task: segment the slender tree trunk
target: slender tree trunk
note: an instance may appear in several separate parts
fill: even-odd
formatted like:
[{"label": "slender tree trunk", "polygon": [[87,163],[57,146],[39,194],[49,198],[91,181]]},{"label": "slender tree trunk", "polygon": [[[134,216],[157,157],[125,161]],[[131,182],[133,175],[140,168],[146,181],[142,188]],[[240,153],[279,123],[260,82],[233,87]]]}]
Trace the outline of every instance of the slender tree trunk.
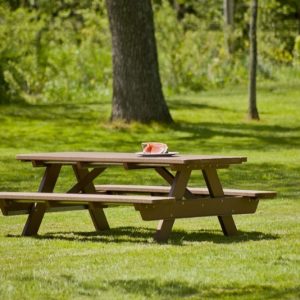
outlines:
[{"label": "slender tree trunk", "polygon": [[232,54],[234,50],[232,34],[233,34],[234,24],[234,0],[223,0],[224,20],[224,37],[226,49],[227,49],[228,53]]},{"label": "slender tree trunk", "polygon": [[5,80],[4,75],[3,69],[2,68],[0,64],[0,105],[2,104],[6,104],[10,102],[11,98],[8,91],[9,91],[9,89],[8,85]]},{"label": "slender tree trunk", "polygon": [[300,8],[299,6],[298,15],[298,34],[300,34]]},{"label": "slender tree trunk", "polygon": [[178,3],[177,0],[172,0],[171,2],[174,9],[175,9],[177,17],[177,20],[180,21],[184,18],[185,12],[185,4],[183,3]]},{"label": "slender tree trunk", "polygon": [[250,25],[250,31],[249,35],[250,39],[250,49],[249,72],[249,102],[248,115],[249,119],[254,119],[259,120],[259,116],[256,103],[256,80],[257,58],[257,36],[256,38],[257,20],[258,0],[252,0],[251,14]]},{"label": "slender tree trunk", "polygon": [[135,121],[146,123],[153,121],[171,123],[172,119],[163,95],[159,73],[156,44],[154,32],[154,24],[151,0],[106,0],[112,37],[113,59],[113,99],[111,120],[122,120],[126,122]]}]

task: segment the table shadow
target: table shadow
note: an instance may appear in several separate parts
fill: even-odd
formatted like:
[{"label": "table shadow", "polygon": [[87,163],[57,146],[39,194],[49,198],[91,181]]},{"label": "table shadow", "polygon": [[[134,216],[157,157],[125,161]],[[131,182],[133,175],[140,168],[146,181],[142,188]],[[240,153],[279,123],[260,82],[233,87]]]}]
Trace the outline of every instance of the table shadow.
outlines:
[{"label": "table shadow", "polygon": [[[117,227],[109,230],[98,232],[93,231],[89,232],[72,231],[70,232],[50,232],[40,235],[33,236],[33,238],[40,239],[47,239],[60,240],[84,242],[118,243],[122,242],[141,243],[157,243],[153,240],[153,236],[156,230],[143,227],[133,227],[129,226],[127,227]],[[191,242],[212,242],[218,244],[230,244],[251,241],[276,240],[280,236],[261,232],[253,231],[249,232],[245,231],[239,231],[237,236],[229,236],[231,237],[224,236],[220,230],[199,230],[195,231],[173,230],[169,239],[168,244],[181,245]],[[20,235],[7,235],[7,237],[20,237]]]}]

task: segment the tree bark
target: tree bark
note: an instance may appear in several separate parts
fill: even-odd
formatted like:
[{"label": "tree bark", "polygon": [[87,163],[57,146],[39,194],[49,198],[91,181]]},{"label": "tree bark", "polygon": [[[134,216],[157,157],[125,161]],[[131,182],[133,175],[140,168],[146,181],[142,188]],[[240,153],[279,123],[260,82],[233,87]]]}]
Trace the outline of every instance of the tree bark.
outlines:
[{"label": "tree bark", "polygon": [[112,38],[113,58],[113,99],[111,120],[122,120],[126,122],[137,121],[144,123],[148,123],[152,121],[171,123],[172,119],[163,95],[159,73],[156,44],[154,32],[154,24],[151,0],[106,0]]},{"label": "tree bark", "polygon": [[249,119],[254,119],[259,120],[259,116],[257,108],[256,99],[256,81],[257,59],[257,39],[256,35],[257,27],[257,16],[258,4],[258,0],[252,0],[251,10],[250,29],[249,35],[250,39],[250,43],[249,76],[249,102],[248,115]]}]

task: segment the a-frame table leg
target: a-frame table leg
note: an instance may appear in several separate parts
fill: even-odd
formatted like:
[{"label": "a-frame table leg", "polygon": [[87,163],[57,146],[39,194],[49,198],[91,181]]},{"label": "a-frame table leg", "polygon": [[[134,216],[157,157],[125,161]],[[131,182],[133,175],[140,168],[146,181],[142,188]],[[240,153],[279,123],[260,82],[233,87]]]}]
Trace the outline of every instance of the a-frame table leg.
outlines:
[{"label": "a-frame table leg", "polygon": [[[171,188],[168,196],[176,197],[174,198],[180,200],[184,195],[186,191],[187,184],[190,177],[191,171],[190,169],[184,169],[177,172],[175,177],[169,172],[164,168],[156,168],[156,170],[165,180],[171,184]],[[155,234],[154,239],[158,242],[162,243],[167,242],[172,230],[173,225],[175,221],[174,217],[169,219],[160,220]]]},{"label": "a-frame table leg", "polygon": [[[22,232],[22,236],[32,236],[37,234],[43,218],[48,205],[44,203],[35,203],[32,207]],[[52,164],[47,166],[38,191],[41,192],[49,192],[47,193],[53,192],[57,179],[61,169],[61,165]]]},{"label": "a-frame table leg", "polygon": [[228,215],[230,216],[218,216],[218,219],[221,226],[222,230],[224,234],[224,235],[229,236],[233,236],[238,234],[238,232],[233,218],[232,215]]},{"label": "a-frame table leg", "polygon": [[[101,231],[110,229],[107,219],[104,212],[103,208],[100,207],[93,204],[90,204],[88,209],[93,223],[96,230],[97,231]],[[83,181],[90,176],[88,175],[91,174],[88,170],[74,165],[73,168],[75,174],[78,181],[78,182]],[[96,193],[96,191],[93,183],[89,181],[82,190],[85,193]]]},{"label": "a-frame table leg", "polygon": [[[207,168],[202,170],[203,175],[211,197],[220,197],[224,196],[224,194],[223,189],[218,176],[216,169],[212,168]],[[222,229],[224,235],[229,236],[237,235],[237,229],[234,221],[232,215],[229,215],[225,216],[218,216],[218,219]]]},{"label": "a-frame table leg", "polygon": [[172,230],[175,221],[174,217],[173,219],[168,219],[160,220],[157,227],[156,232],[154,236],[154,240],[160,243],[165,243],[167,242]]}]

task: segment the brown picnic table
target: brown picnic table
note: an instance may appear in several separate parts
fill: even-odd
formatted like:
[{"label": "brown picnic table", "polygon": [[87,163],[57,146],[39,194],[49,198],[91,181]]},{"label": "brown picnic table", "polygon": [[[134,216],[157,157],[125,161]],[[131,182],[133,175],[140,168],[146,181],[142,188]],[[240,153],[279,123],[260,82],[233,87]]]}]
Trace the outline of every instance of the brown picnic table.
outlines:
[{"label": "brown picnic table", "polygon": [[[58,152],[56,153],[45,153],[23,154],[17,155],[17,159],[24,162],[32,162],[33,167],[44,167],[45,171],[40,183],[38,192],[0,192],[0,205],[3,215],[29,214],[22,235],[29,236],[37,234],[45,212],[79,209],[88,209],[94,225],[97,231],[108,230],[109,225],[104,212],[105,207],[119,205],[132,205],[140,213],[143,220],[160,220],[155,234],[155,240],[162,242],[168,241],[175,219],[208,216],[217,216],[223,232],[226,236],[237,235],[237,229],[233,218],[234,214],[249,214],[255,212],[260,199],[272,198],[276,196],[276,192],[229,189],[223,189],[217,170],[245,162],[248,158],[240,156],[183,155],[163,156],[140,156],[134,153],[79,152]],[[148,185],[96,185],[92,182],[107,169],[116,166],[121,166],[126,171],[134,169],[152,169],[169,185],[156,186]],[[63,166],[72,168],[77,179],[64,194],[53,191]],[[206,184],[206,187],[188,187],[191,171],[201,171]]]}]

